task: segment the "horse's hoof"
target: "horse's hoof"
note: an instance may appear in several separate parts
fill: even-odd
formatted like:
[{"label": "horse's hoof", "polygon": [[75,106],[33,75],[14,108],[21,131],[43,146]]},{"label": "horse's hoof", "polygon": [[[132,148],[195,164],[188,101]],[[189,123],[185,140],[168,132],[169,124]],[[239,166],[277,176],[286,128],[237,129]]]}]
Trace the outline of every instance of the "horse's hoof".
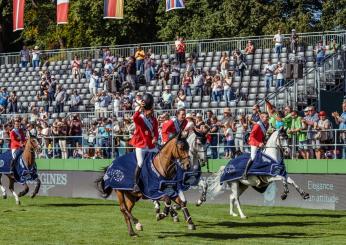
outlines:
[{"label": "horse's hoof", "polygon": [[196,205],[197,207],[201,206],[203,202],[201,200],[197,200]]},{"label": "horse's hoof", "polygon": [[242,216],[239,218],[243,219],[247,219],[249,217],[245,216]]},{"label": "horse's hoof", "polygon": [[3,199],[7,199],[7,195],[6,194],[2,196]]},{"label": "horse's hoof", "polygon": [[188,229],[191,230],[196,230],[196,228],[194,224],[188,224]]},{"label": "horse's hoof", "polygon": [[281,196],[281,200],[286,200],[287,196],[287,194],[282,194]]},{"label": "horse's hoof", "polygon": [[132,237],[138,237],[138,234],[134,232],[132,232],[128,234]]},{"label": "horse's hoof", "polygon": [[165,214],[161,213],[156,215],[156,220],[159,221],[165,218],[167,216]]},{"label": "horse's hoof", "polygon": [[19,199],[17,202],[16,200],[16,205],[21,205],[21,203]]},{"label": "horse's hoof", "polygon": [[173,220],[175,223],[179,222],[179,217],[178,216],[174,216],[173,219]]},{"label": "horse's hoof", "polygon": [[230,215],[234,217],[238,217],[238,214],[234,213],[230,213]]},{"label": "horse's hoof", "polygon": [[302,195],[304,200],[306,200],[310,198],[310,197],[309,193],[305,193]]},{"label": "horse's hoof", "polygon": [[135,227],[137,231],[143,231],[143,227],[142,224],[138,223],[137,223]]}]

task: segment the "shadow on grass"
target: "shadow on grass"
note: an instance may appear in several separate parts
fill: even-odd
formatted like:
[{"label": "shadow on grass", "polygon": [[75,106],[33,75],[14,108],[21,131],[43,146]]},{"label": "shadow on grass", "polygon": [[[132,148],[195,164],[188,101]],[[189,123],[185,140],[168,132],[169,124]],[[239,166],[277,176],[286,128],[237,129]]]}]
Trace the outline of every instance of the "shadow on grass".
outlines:
[{"label": "shadow on grass", "polygon": [[33,204],[29,206],[44,207],[79,207],[96,206],[118,206],[118,204],[112,203],[50,203],[46,204],[35,205]]},{"label": "shadow on grass", "polygon": [[313,217],[330,218],[342,218],[346,217],[346,215],[336,214],[327,214],[315,213],[305,214],[301,213],[301,214],[288,213],[284,213],[274,214],[269,213],[267,214],[261,214],[258,216],[269,217],[273,216],[276,217],[282,216],[293,217]]},{"label": "shadow on grass", "polygon": [[[298,222],[300,221],[294,222],[274,222],[276,221],[268,222],[239,222],[225,221],[221,221],[223,222],[205,224],[207,225],[206,226],[213,227],[217,226],[230,227],[228,228],[237,227],[262,227],[260,228],[267,227],[285,226],[302,227],[306,226],[323,225],[327,223],[308,221],[304,221]],[[204,227],[206,227],[204,225],[200,225]]]},{"label": "shadow on grass", "polygon": [[184,237],[188,238],[189,237],[200,238],[218,240],[240,239],[245,238],[250,238],[248,239],[255,238],[263,238],[267,239],[274,238],[292,239],[297,238],[301,239],[302,238],[317,238],[317,236],[306,234],[308,233],[290,232],[285,232],[273,234],[263,234],[265,233],[257,234],[232,234],[230,230],[230,233],[221,233],[217,232],[213,233],[193,233],[195,232],[188,233],[166,232],[161,232],[161,235],[158,236],[158,238],[180,237]]}]

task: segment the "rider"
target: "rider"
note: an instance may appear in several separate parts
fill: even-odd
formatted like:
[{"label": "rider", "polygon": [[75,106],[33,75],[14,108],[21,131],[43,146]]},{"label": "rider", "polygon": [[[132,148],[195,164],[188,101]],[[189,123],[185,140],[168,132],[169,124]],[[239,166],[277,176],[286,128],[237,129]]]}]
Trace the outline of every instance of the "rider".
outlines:
[{"label": "rider", "polygon": [[14,123],[14,128],[11,130],[10,135],[10,147],[12,155],[11,168],[11,170],[14,166],[19,155],[19,150],[22,150],[25,144],[25,134],[23,130],[24,129],[21,129],[20,121],[18,120],[17,119]]},{"label": "rider", "polygon": [[176,113],[176,117],[173,117],[172,119],[165,121],[162,125],[162,133],[161,131],[162,137],[162,143],[164,144],[166,143],[172,138],[176,135],[182,130],[184,130],[188,122],[186,118],[186,112],[184,108],[179,108]]},{"label": "rider", "polygon": [[135,151],[137,160],[137,166],[135,172],[135,177],[133,191],[138,193],[140,190],[138,184],[140,174],[146,152],[157,152],[156,146],[158,139],[158,122],[154,114],[153,108],[154,100],[152,95],[147,93],[143,95],[141,103],[138,107],[137,105],[135,112],[133,116],[133,120],[136,128],[134,134],[129,143],[130,144],[135,147]]},{"label": "rider", "polygon": [[247,179],[247,175],[248,171],[253,163],[254,159],[255,159],[258,148],[262,148],[264,146],[264,142],[267,130],[268,130],[269,126],[269,116],[268,114],[264,112],[260,114],[260,119],[253,127],[250,134],[248,144],[250,145],[250,149],[251,155],[250,153],[250,158],[247,163],[245,170],[242,177],[243,179]]}]

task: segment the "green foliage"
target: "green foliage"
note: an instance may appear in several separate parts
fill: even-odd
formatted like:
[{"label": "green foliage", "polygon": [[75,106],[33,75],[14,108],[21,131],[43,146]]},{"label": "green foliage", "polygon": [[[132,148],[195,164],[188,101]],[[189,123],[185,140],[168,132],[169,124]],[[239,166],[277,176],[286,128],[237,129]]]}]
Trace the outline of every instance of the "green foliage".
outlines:
[{"label": "green foliage", "polygon": [[176,10],[165,12],[165,0],[125,0],[124,7],[124,20],[103,19],[103,0],[96,0],[70,1],[69,20],[68,25],[56,25],[56,6],[52,1],[42,0],[27,0],[25,10],[25,28],[23,32],[12,33],[12,1],[0,0],[1,14],[0,23],[4,29],[0,38],[0,50],[18,50],[18,45],[25,43],[29,45],[38,45],[43,49],[112,45],[119,44],[173,40],[178,33],[188,39],[200,39],[230,37],[253,35],[273,35],[279,27],[287,34],[293,28],[300,32],[328,30],[346,27],[346,0],[240,0],[190,0],[186,1],[186,9]]}]

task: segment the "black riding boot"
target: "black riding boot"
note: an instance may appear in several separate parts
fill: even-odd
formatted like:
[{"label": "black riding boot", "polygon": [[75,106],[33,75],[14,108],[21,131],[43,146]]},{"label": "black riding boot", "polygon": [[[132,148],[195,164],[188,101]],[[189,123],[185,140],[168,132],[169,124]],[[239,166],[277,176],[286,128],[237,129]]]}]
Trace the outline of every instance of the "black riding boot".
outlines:
[{"label": "black riding boot", "polygon": [[242,177],[242,179],[247,180],[248,176],[247,175],[249,170],[253,163],[253,160],[250,158],[248,161],[243,174]]},{"label": "black riding boot", "polygon": [[137,164],[134,177],[134,181],[133,192],[140,192],[140,189],[138,185],[139,181],[139,179],[141,171],[141,166],[140,168]]}]

